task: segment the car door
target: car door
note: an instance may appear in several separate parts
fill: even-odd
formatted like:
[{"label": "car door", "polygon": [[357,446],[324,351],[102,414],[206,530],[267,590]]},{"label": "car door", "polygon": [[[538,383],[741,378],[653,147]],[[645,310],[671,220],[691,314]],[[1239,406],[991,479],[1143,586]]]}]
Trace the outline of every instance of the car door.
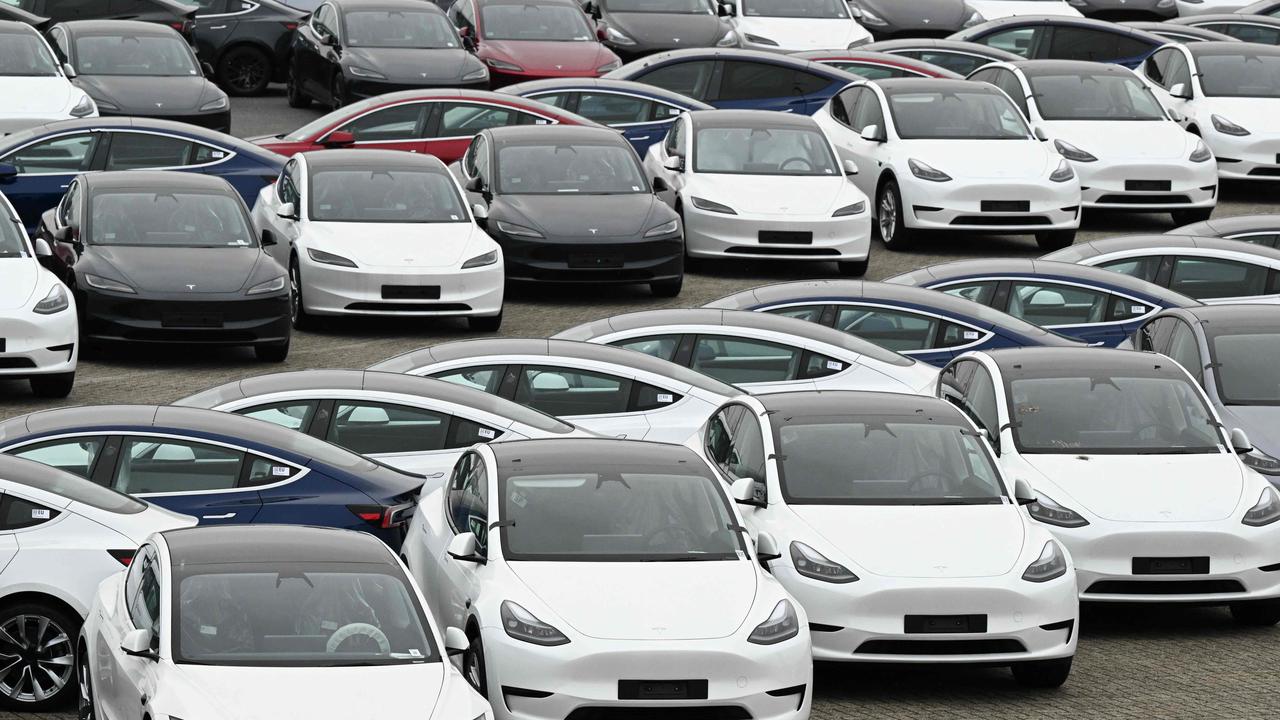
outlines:
[{"label": "car door", "polygon": [[714,100],[707,101],[719,109],[756,109],[808,114],[808,101],[804,96],[800,78],[794,69],[788,66],[761,61],[722,60],[718,87]]},{"label": "car door", "polygon": [[178,438],[152,435],[123,436],[111,486],[118,491],[139,497],[171,510],[196,517],[201,524],[240,524],[253,522],[262,508],[262,501],[255,486],[272,482],[278,467],[286,467],[285,478],[295,471],[284,463],[273,463],[239,448]]},{"label": "car door", "polygon": [[554,365],[525,364],[511,368],[516,374],[514,394],[511,399],[517,403],[569,421],[606,436],[641,440],[650,430],[650,425],[643,412],[632,412],[630,407],[634,382],[632,378],[585,368]]},{"label": "car door", "polygon": [[0,158],[0,163],[11,165],[16,171],[16,175],[6,176],[0,175],[0,189],[12,204],[29,231],[37,226],[43,213],[58,204],[75,176],[94,169],[95,153],[101,134],[93,130],[59,134],[34,141]]},{"label": "car door", "polygon": [[455,558],[448,554],[448,545],[456,535],[469,531],[476,536],[478,554],[485,556],[488,550],[488,531],[497,514],[496,508],[491,519],[489,505],[490,476],[485,463],[476,452],[466,452],[453,470],[445,495],[446,526],[434,531],[426,547],[432,556],[427,564],[438,568],[438,579],[430,589],[441,626],[465,627],[469,610],[480,593],[479,576],[486,566]]},{"label": "car door", "polygon": [[319,98],[329,98],[332,87],[331,82],[332,67],[328,58],[332,48],[327,44],[337,39],[337,12],[331,4],[326,3],[319,6],[313,14],[309,24],[309,32],[298,34],[294,48],[296,69],[303,88],[307,93]]},{"label": "car door", "polygon": [[475,135],[484,129],[517,125],[542,125],[553,124],[549,118],[520,110],[509,106],[479,102],[441,102],[436,103],[423,136],[422,151],[437,157],[447,165],[456,161],[463,156]]},{"label": "car door", "polygon": [[153,650],[158,651],[163,630],[160,620],[164,590],[161,576],[162,570],[155,547],[146,543],[136,554],[126,575],[122,594],[123,606],[112,620],[98,625],[102,630],[97,651],[109,657],[108,682],[95,683],[94,688],[105,705],[105,716],[123,718],[137,713],[156,692],[156,663],[148,658],[131,656],[122,651],[121,644],[125,634],[134,629],[144,629],[151,632]]},{"label": "car door", "polygon": [[356,117],[335,129],[352,133],[355,148],[397,150],[418,153],[425,152],[424,138],[427,134],[426,125],[434,102],[405,102],[372,110]]},{"label": "car door", "polygon": [[195,5],[198,9],[196,15],[195,49],[202,62],[216,63],[218,59],[218,50],[226,46],[239,22],[239,12],[250,5],[242,0],[189,0],[189,4]]}]

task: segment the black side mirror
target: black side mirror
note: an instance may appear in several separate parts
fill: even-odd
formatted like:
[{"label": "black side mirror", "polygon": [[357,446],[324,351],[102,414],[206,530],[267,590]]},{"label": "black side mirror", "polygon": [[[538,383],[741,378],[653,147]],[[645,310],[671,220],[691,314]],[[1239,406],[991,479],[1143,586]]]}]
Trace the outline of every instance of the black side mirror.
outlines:
[{"label": "black side mirror", "polygon": [[655,193],[668,191],[670,188],[663,178],[654,178],[652,184],[653,190]]},{"label": "black side mirror", "polygon": [[482,178],[478,175],[468,179],[465,185],[465,189],[470,192],[479,193],[483,192],[485,189],[485,184]]},{"label": "black side mirror", "polygon": [[260,240],[261,246],[265,248],[273,246],[277,244],[274,234],[268,229],[263,229]]},{"label": "black side mirror", "polygon": [[323,40],[323,44],[329,47],[338,48],[339,46],[339,40],[335,34],[326,34]]},{"label": "black side mirror", "polygon": [[9,163],[0,163],[0,181],[9,181],[16,177],[19,174],[16,166]]},{"label": "black side mirror", "polygon": [[67,226],[53,228],[50,232],[50,234],[54,241],[61,243],[67,242],[70,235],[70,228]]},{"label": "black side mirror", "polygon": [[732,17],[736,15],[736,6],[730,2],[721,2],[718,7],[718,14],[722,17]]}]

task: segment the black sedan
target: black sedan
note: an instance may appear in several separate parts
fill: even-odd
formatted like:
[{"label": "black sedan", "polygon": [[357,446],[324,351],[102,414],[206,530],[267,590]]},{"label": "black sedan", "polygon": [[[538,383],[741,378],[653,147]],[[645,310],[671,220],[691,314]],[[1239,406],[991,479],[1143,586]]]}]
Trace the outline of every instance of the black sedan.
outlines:
[{"label": "black sedan", "polygon": [[684,235],[677,215],[656,197],[632,146],[613,129],[546,125],[491,128],[476,135],[462,160],[450,167],[466,188],[478,218],[483,218],[487,232],[502,246],[508,280],[628,284],[647,283],[654,295],[668,297],[679,293],[683,280]]},{"label": "black sedan", "polygon": [[208,0],[192,0],[185,2],[178,0],[95,0],[0,0],[0,2],[52,22],[104,19],[127,19],[164,24],[181,33],[187,40],[191,40],[196,26],[196,13],[199,6]]},{"label": "black sedan", "polygon": [[232,186],[221,178],[171,171],[125,171],[84,174],[72,181],[62,202],[43,216],[37,235],[50,243],[55,254],[48,261],[73,291],[80,315],[82,341],[251,345],[261,361],[280,362],[286,358],[290,344],[289,291],[285,270],[264,251],[252,229],[247,208]]},{"label": "black sedan", "polygon": [[231,119],[229,97],[202,74],[202,67],[192,49],[175,29],[152,23],[122,20],[94,20],[59,23],[49,30],[49,39],[63,62],[69,64],[74,73],[73,83],[85,90],[95,102],[101,116],[135,116],[181,121],[229,133]]},{"label": "black sedan", "polygon": [[597,20],[602,42],[626,61],[655,52],[693,47],[733,47],[738,45],[738,38],[728,21],[722,17],[719,5],[708,0],[586,0],[583,5],[584,10]]},{"label": "black sedan", "polygon": [[215,79],[222,88],[232,95],[252,95],[262,93],[270,82],[285,82],[294,32],[303,21],[307,13],[275,0],[201,0],[195,42],[199,58],[215,68]]},{"label": "black sedan", "polygon": [[488,68],[467,49],[457,31],[438,6],[418,0],[330,0],[317,7],[309,22],[299,27],[295,35],[292,60],[288,80],[288,99],[292,107],[305,107],[314,99],[337,108],[350,102],[390,92],[419,88],[452,87],[487,89],[489,82]]}]

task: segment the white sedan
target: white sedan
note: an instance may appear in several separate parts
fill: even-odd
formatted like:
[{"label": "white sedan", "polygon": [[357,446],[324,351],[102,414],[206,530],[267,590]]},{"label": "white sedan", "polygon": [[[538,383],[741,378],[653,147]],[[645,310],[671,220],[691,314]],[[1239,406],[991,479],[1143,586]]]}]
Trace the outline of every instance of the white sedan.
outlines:
[{"label": "white sedan", "polygon": [[24,23],[0,20],[0,94],[5,100],[0,106],[0,136],[30,127],[60,120],[98,116],[98,110],[92,99],[81,89],[70,82],[68,75],[74,75],[67,66],[60,65],[48,43],[36,29]]},{"label": "white sedan", "polygon": [[994,444],[1004,475],[1033,486],[1037,500],[1026,508],[1032,518],[1049,527],[1074,559],[1081,600],[1104,602],[1148,602],[1228,605],[1235,619],[1243,624],[1272,625],[1280,620],[1280,573],[1274,572],[1280,534],[1280,493],[1238,457],[1253,450],[1242,430],[1226,431],[1200,388],[1180,365],[1163,355],[1098,348],[1038,348],[964,354],[943,370],[938,394],[968,411]]},{"label": "white sedan", "polygon": [[1225,13],[1234,12],[1246,6],[1251,4],[1250,0],[1176,0],[1177,14],[1182,17],[1218,13]]},{"label": "white sedan", "polygon": [[1176,224],[1183,225],[1208,219],[1217,203],[1218,174],[1213,155],[1201,139],[1189,133],[1169,117],[1149,88],[1128,69],[1114,64],[1077,61],[1031,60],[1009,63],[993,63],[970,75],[968,79],[987,82],[1005,91],[1033,125],[1046,133],[1056,150],[1071,163],[1080,180],[1084,207],[1143,212],[1170,211]]},{"label": "white sedan", "polygon": [[1199,42],[1164,46],[1146,60],[1139,71],[1150,83],[1161,100],[1191,133],[1201,136],[1215,156],[1220,177],[1225,179],[1280,180],[1280,47],[1241,42]]},{"label": "white sedan", "polygon": [[771,572],[804,607],[810,619],[815,660],[911,663],[945,662],[1009,665],[1020,684],[1057,688],[1068,678],[1077,642],[1079,617],[1075,574],[1068,553],[1047,530],[1030,521],[1019,507],[1032,501],[1029,488],[1003,478],[988,444],[965,415],[938,399],[887,393],[829,392],[743,396],[724,406],[689,444],[711,461],[743,506],[742,514],[762,547],[773,546],[779,557],[768,565]]},{"label": "white sedan", "polygon": [[287,162],[277,182],[262,189],[253,210],[253,222],[271,256],[289,270],[294,327],[304,328],[315,323],[317,316],[348,315],[431,316],[466,317],[472,330],[495,331],[501,326],[505,267],[500,246],[477,225],[460,186],[437,157],[392,151],[349,149],[300,153]]},{"label": "white sedan", "polygon": [[756,110],[712,110],[682,114],[663,142],[651,146],[644,161],[646,173],[658,181],[659,194],[682,218],[687,254],[692,257],[837,261],[842,274],[860,276],[867,270],[870,248],[870,216],[866,197],[846,176],[857,172],[856,164],[839,162],[830,141],[810,117]]},{"label": "white sedan", "polygon": [[1082,13],[1065,0],[965,0],[966,4],[981,16],[985,22],[1008,17],[1026,15],[1049,16],[1082,17]]},{"label": "white sedan", "polygon": [[765,720],[806,720],[813,697],[810,633],[806,616],[777,581],[764,572],[738,513],[708,465],[691,450],[677,445],[610,439],[528,441],[477,446],[461,459],[446,487],[421,497],[402,550],[434,612],[448,625],[464,628],[471,644],[463,659],[464,673],[491,702],[496,718],[651,717],[667,710],[685,717],[747,717]]},{"label": "white sedan", "polygon": [[991,233],[1033,233],[1041,249],[1055,249],[1072,244],[1080,222],[1081,186],[1073,168],[1048,143],[1039,141],[1009,97],[991,85],[960,80],[893,79],[852,83],[837,94],[813,117],[833,141],[842,158],[853,160],[862,171],[853,180],[873,201],[872,210],[885,247],[895,251],[906,246],[917,230],[943,230]]},{"label": "white sedan", "polygon": [[197,718],[211,720],[280,717],[369,717],[372,697],[381,713],[432,720],[465,720],[490,717],[489,703],[475,693],[449,659],[466,640],[457,627],[442,633],[427,612],[420,592],[386,544],[366,533],[315,527],[263,525],[194,528],[155,533],[139,548],[128,570],[106,579],[97,590],[93,610],[79,636],[76,665],[80,682],[79,717],[88,720],[104,718]]},{"label": "white sedan", "polygon": [[743,48],[780,52],[852,48],[872,42],[872,35],[858,23],[845,0],[721,0],[722,13],[727,14]]},{"label": "white sedan", "polygon": [[38,397],[65,398],[73,387],[79,352],[78,324],[74,298],[62,281],[39,262],[53,254],[49,246],[42,238],[31,242],[9,200],[0,193],[0,379],[27,378],[32,390]]},{"label": "white sedan", "polygon": [[[49,460],[36,448],[32,461],[0,455],[0,608],[0,708],[38,713],[54,709],[70,701],[76,689],[73,671],[75,637],[90,611],[99,582],[127,567],[136,547],[152,532],[195,525],[195,518],[161,509],[96,484],[69,472],[77,468],[58,469],[42,463]],[[83,472],[94,463],[93,443],[85,443]]]}]

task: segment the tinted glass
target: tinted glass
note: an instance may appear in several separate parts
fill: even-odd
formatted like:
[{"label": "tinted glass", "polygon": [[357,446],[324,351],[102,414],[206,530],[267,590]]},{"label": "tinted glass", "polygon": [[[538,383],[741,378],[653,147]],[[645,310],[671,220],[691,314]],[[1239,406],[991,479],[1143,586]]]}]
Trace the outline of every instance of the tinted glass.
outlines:
[{"label": "tinted glass", "polygon": [[74,174],[87,170],[91,160],[91,151],[95,144],[94,136],[86,133],[64,136],[32,144],[13,153],[4,158],[5,162],[13,164],[20,174]]},{"label": "tinted glass", "polygon": [[709,81],[715,66],[714,61],[692,61],[690,62],[678,62],[665,65],[636,77],[639,81],[696,99],[703,100],[707,98]]},{"label": "tinted glass", "polygon": [[1280,44],[1280,29],[1275,27],[1244,23],[1223,23],[1221,24],[1207,24],[1203,26],[1207,29],[1222,33],[1246,42],[1274,45]]},{"label": "tinted glass", "polygon": [[1261,295],[1265,293],[1269,269],[1264,266],[1232,261],[1199,257],[1176,257],[1169,287],[1175,291],[1196,299],[1207,299]]},{"label": "tinted glass", "polygon": [[989,306],[993,300],[997,285],[996,281],[979,281],[949,285],[938,289],[947,294],[967,299],[980,304]]},{"label": "tinted glass", "polygon": [[33,32],[0,33],[0,42],[5,50],[0,55],[0,76],[54,76],[58,74],[57,68],[58,64],[40,38]]},{"label": "tinted glass", "polygon": [[113,192],[95,194],[91,199],[91,220],[89,240],[93,245],[118,245],[168,247],[230,247],[255,248],[257,243],[242,206],[234,196],[220,194],[184,192],[178,193],[135,191]]},{"label": "tinted glass", "polygon": [[234,489],[238,483],[244,458],[243,452],[222,447],[169,439],[131,438],[122,443],[121,459],[115,480],[115,488],[121,492],[132,494],[157,493],[178,493]]},{"label": "tinted glass", "polygon": [[1280,97],[1280,55],[1250,52],[1246,50],[1198,55],[1197,61],[1202,89],[1207,96],[1233,97]]},{"label": "tinted glass", "polygon": [[508,145],[500,147],[497,154],[498,184],[500,192],[507,195],[530,194],[622,194],[649,193],[649,187],[633,150],[627,145],[576,144],[572,145]]},{"label": "tinted glass", "polygon": [[667,336],[656,336],[639,338],[611,343],[616,346],[636,351],[668,361],[672,360],[678,347],[680,335],[669,335]]},{"label": "tinted glass", "polygon": [[453,28],[444,16],[436,13],[394,10],[386,11],[361,11],[347,12],[344,18],[347,45],[356,48],[406,48],[419,49],[458,48],[461,44]]},{"label": "tinted glass", "polygon": [[765,175],[838,176],[836,160],[825,136],[816,130],[785,128],[724,128],[712,127],[697,130],[694,146],[695,157],[694,170],[700,173]]},{"label": "tinted glass", "polygon": [[812,322],[819,322],[823,311],[824,306],[820,305],[811,305],[807,306],[793,306],[770,308],[765,311],[773,314],[791,317]]},{"label": "tinted glass", "polygon": [[1037,75],[1030,78],[1031,88],[1041,116],[1046,120],[1165,120],[1165,114],[1150,90],[1135,76],[1106,74],[1093,75],[1080,74],[1064,75]]},{"label": "tinted glass", "polygon": [[484,129],[536,122],[545,122],[532,116],[510,108],[462,103],[443,104],[436,135],[440,137],[466,137],[474,135]]},{"label": "tinted glass", "polygon": [[[81,438],[71,441],[57,441],[28,447],[12,454],[38,462],[50,461],[52,468],[47,472],[34,471],[30,473],[12,474],[5,477],[8,481],[40,489],[101,510],[125,514],[135,514],[147,508],[146,504],[128,496],[94,483],[74,474],[77,470],[92,467],[93,459],[101,450],[103,440]],[[67,468],[62,472],[57,463],[63,463]]]},{"label": "tinted glass", "polygon": [[444,371],[430,376],[434,378],[479,390],[492,394],[496,394],[502,379],[502,373],[505,366],[479,366],[462,369]]},{"label": "tinted glass", "polygon": [[836,329],[868,340],[882,347],[899,352],[928,349],[933,346],[939,322],[937,318],[896,310],[869,307],[841,306],[838,310],[835,325]]},{"label": "tinted glass", "polygon": [[1053,31],[1048,53],[1041,56],[1057,59],[1108,62],[1143,55],[1154,49],[1145,42],[1116,33],[1088,28],[1057,26]]},{"label": "tinted glass", "polygon": [[105,443],[105,437],[80,437],[62,440],[56,440],[25,446],[9,453],[10,454],[59,469],[86,479],[90,476],[93,466]]},{"label": "tinted glass", "polygon": [[0,499],[0,531],[5,531],[23,529],[40,525],[49,521],[60,515],[60,511],[42,505],[13,495],[2,495]]},{"label": "tinted glass", "polygon": [[868,64],[836,60],[838,61],[822,61],[823,63],[868,79],[874,80],[915,76],[915,73],[909,73],[903,69],[880,65]]},{"label": "tinted glass", "polygon": [[[651,101],[633,96],[610,93],[594,93],[584,92],[579,95],[577,114],[604,124],[614,124],[647,122],[653,105]],[[545,98],[538,99],[545,102]]]},{"label": "tinted glass", "polygon": [[117,132],[112,134],[105,170],[122,170],[173,167],[179,167],[187,164],[192,145],[189,141],[171,136],[142,133]]},{"label": "tinted glass", "polygon": [[415,452],[439,450],[444,447],[450,416],[420,408],[390,404],[353,401],[338,401],[335,406],[334,418],[327,435],[328,441],[360,454]]},{"label": "tinted glass", "polygon": [[713,12],[707,0],[602,0],[601,4],[611,12],[616,13],[655,13],[678,14],[709,14]]},{"label": "tinted glass", "polygon": [[[469,222],[469,218],[453,180],[446,172],[430,170],[381,169],[377,170],[324,170],[311,173],[310,181],[310,220],[325,222],[396,223],[434,223]],[[440,239],[423,234],[419,239],[427,241]]]},{"label": "tinted glass", "polygon": [[544,366],[525,366],[519,380],[515,397],[516,402],[556,416],[590,415],[627,412],[630,396],[631,380],[595,372]]},{"label": "tinted glass", "polygon": [[1134,277],[1153,283],[1158,272],[1161,260],[1159,256],[1122,259],[1099,264],[1098,267]]},{"label": "tinted glass", "polygon": [[309,425],[318,405],[318,401],[296,401],[278,403],[242,409],[234,412],[256,419],[261,420],[294,430],[304,431]]},{"label": "tinted glass", "polygon": [[1211,332],[1210,339],[1211,354],[1218,367],[1215,371],[1219,394],[1226,404],[1280,405],[1280,363],[1275,362],[1280,355],[1280,328],[1267,328],[1225,327]]},{"label": "tinted glass", "polygon": [[175,33],[173,36],[82,36],[74,39],[76,70],[85,75],[163,76],[200,76],[200,71],[193,60],[191,48]]},{"label": "tinted glass", "polygon": [[796,71],[789,67],[762,62],[725,61],[723,65],[722,78],[718,99],[724,101],[738,101],[788,97],[803,94],[797,86]]},{"label": "tinted glass", "polygon": [[1064,285],[1015,281],[1011,286],[1008,313],[1031,323],[1044,326],[1070,325],[1103,322],[1108,297],[1106,293],[1090,289]]},{"label": "tinted glass", "polygon": [[18,219],[8,215],[5,210],[0,209],[0,259],[12,259],[30,257],[31,255],[22,225]]},{"label": "tinted glass", "polygon": [[761,340],[740,339],[724,336],[699,336],[694,349],[692,368],[724,382],[734,384],[787,381],[795,378],[799,370],[801,351],[795,348]]},{"label": "tinted glass", "polygon": [[898,91],[888,95],[890,111],[899,137],[903,139],[968,139],[1025,140],[1031,136],[1022,114],[1002,92],[934,92]]},{"label": "tinted glass", "polygon": [[1014,29],[994,33],[978,39],[976,41],[989,46],[1025,57],[1030,57],[1033,49],[1035,38],[1041,32],[1033,27],[1020,27]]},{"label": "tinted glass", "polygon": [[990,62],[988,58],[964,53],[935,50],[924,50],[908,55],[928,63],[939,66],[965,76]]},{"label": "tinted glass", "polygon": [[420,121],[424,104],[410,103],[370,113],[345,125],[340,129],[352,133],[356,141],[405,140],[421,137]]},{"label": "tinted glass", "polygon": [[766,459],[764,449],[762,429],[759,421],[747,407],[739,404],[732,404],[717,413],[708,424],[704,444],[709,458],[730,478],[749,478],[758,482],[766,482]]},{"label": "tinted glass", "polygon": [[481,23],[484,39],[494,40],[571,41],[595,41],[595,33],[588,27],[585,16],[578,8],[567,5],[542,5],[527,3],[528,4],[490,5],[480,8]]}]

